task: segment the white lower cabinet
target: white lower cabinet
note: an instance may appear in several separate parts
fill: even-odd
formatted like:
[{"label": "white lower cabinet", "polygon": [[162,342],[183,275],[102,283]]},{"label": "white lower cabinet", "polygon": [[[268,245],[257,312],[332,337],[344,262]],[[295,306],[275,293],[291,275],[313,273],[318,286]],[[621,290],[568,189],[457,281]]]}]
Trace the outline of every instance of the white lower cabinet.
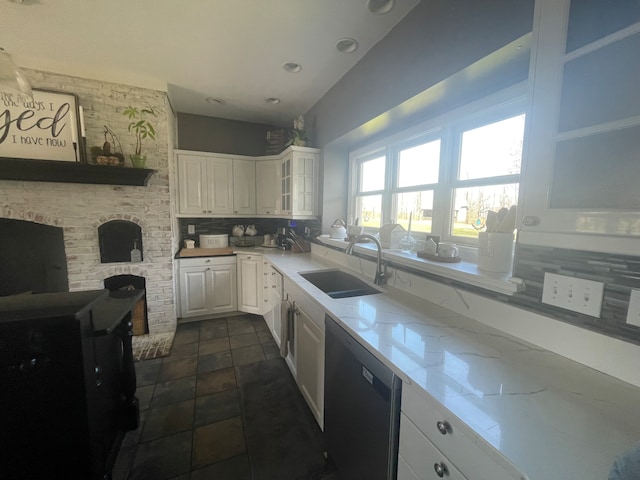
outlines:
[{"label": "white lower cabinet", "polygon": [[[512,464],[483,439],[476,434],[465,424],[452,414],[437,401],[414,385],[403,383],[399,450],[399,454],[418,478],[422,480],[439,478],[481,480],[519,480],[525,478]],[[405,472],[402,477],[398,474],[398,480],[405,480],[413,478]]]},{"label": "white lower cabinet", "polygon": [[188,259],[181,259],[179,265],[180,318],[184,318],[230,312],[237,310],[236,277],[236,256],[212,257]]},{"label": "white lower cabinet", "polygon": [[297,313],[298,332],[297,339],[298,354],[297,359],[297,369],[298,383],[302,393],[319,425],[323,427],[324,397],[324,332],[302,309],[298,308]]},{"label": "white lower cabinet", "polygon": [[289,331],[289,337],[293,338],[294,348],[293,355],[288,356],[287,361],[304,398],[321,429],[324,425],[324,362],[325,352],[324,311],[312,302],[310,298],[287,279],[285,279],[284,294],[290,304],[293,315],[293,331]]},{"label": "white lower cabinet", "polygon": [[263,315],[266,323],[278,347],[282,346],[281,345],[282,317],[281,305],[282,295],[283,279],[282,274],[278,271],[268,262],[263,262],[264,271],[268,273],[266,277],[267,283],[265,294],[268,298],[268,300],[265,313]]},{"label": "white lower cabinet", "polygon": [[404,464],[402,469],[399,460],[397,480],[436,480],[440,478],[445,478],[453,480],[467,480],[446,456],[427,439],[407,417],[401,412],[400,432],[399,459],[403,458]]},{"label": "white lower cabinet", "polygon": [[265,302],[268,302],[268,297],[264,296],[265,284],[263,262],[263,255],[249,254],[237,254],[237,277],[238,311],[262,315],[265,310]]}]

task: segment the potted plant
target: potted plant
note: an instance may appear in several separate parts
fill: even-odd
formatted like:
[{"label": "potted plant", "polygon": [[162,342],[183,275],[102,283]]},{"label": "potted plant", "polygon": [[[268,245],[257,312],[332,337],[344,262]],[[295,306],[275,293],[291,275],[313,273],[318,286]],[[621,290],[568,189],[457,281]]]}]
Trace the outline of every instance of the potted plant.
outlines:
[{"label": "potted plant", "polygon": [[157,117],[156,112],[153,107],[148,106],[145,108],[140,109],[130,106],[123,111],[123,115],[127,116],[130,121],[128,128],[129,133],[135,136],[136,142],[135,153],[130,155],[132,165],[136,168],[145,168],[146,162],[146,155],[141,155],[142,141],[147,138],[155,140],[156,132],[154,127],[147,118],[149,116]]},{"label": "potted plant", "polygon": [[306,135],[304,128],[304,120],[303,116],[299,116],[293,123],[294,128],[290,132],[290,139],[286,145],[287,146],[293,145],[296,146],[306,146],[309,139]]}]

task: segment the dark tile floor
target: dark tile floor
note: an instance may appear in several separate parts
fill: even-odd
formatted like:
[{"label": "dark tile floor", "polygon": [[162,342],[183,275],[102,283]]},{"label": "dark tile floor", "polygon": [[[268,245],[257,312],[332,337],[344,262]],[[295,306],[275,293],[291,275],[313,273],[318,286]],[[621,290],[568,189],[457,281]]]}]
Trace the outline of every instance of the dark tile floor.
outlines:
[{"label": "dark tile floor", "polygon": [[226,318],[179,324],[170,357],[136,362],[137,382],[137,396],[140,402],[141,418],[140,426],[136,431],[128,432],[124,440],[113,471],[113,480],[152,480],[251,479],[251,461],[246,448],[236,372],[236,367],[279,357],[279,351],[262,317],[251,314]]}]

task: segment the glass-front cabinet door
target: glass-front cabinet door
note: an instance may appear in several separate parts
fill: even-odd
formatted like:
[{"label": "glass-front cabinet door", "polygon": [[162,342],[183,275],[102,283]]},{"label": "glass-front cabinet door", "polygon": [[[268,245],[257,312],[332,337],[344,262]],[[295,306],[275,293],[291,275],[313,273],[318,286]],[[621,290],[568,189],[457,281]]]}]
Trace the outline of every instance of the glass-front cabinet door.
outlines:
[{"label": "glass-front cabinet door", "polygon": [[524,243],[557,246],[558,235],[569,235],[574,247],[588,250],[627,251],[640,240],[640,112],[640,54],[640,4],[634,0],[621,0],[613,6],[609,0],[576,1],[564,0],[537,0],[530,80],[530,105],[523,163],[520,240]]}]

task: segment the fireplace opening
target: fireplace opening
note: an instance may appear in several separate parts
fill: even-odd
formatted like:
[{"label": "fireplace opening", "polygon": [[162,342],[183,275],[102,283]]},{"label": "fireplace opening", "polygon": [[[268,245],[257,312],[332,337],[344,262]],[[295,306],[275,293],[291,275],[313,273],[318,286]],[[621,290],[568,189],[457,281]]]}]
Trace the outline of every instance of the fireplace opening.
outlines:
[{"label": "fireplace opening", "polygon": [[103,224],[98,227],[98,233],[101,263],[130,262],[141,262],[143,258],[142,231],[140,226],[132,222],[124,220],[113,220]]},{"label": "fireplace opening", "polygon": [[67,265],[62,228],[21,220],[0,218],[0,296],[5,296],[26,293],[41,293],[64,292],[69,291]]},{"label": "fireplace opening", "polygon": [[[109,277],[104,280],[104,286],[107,290],[111,291],[128,290],[132,289],[141,290],[146,289],[146,281],[145,277],[134,275],[123,274]],[[147,307],[146,290],[144,296],[137,302],[132,311],[133,335],[143,335],[149,333],[148,316]]]}]

